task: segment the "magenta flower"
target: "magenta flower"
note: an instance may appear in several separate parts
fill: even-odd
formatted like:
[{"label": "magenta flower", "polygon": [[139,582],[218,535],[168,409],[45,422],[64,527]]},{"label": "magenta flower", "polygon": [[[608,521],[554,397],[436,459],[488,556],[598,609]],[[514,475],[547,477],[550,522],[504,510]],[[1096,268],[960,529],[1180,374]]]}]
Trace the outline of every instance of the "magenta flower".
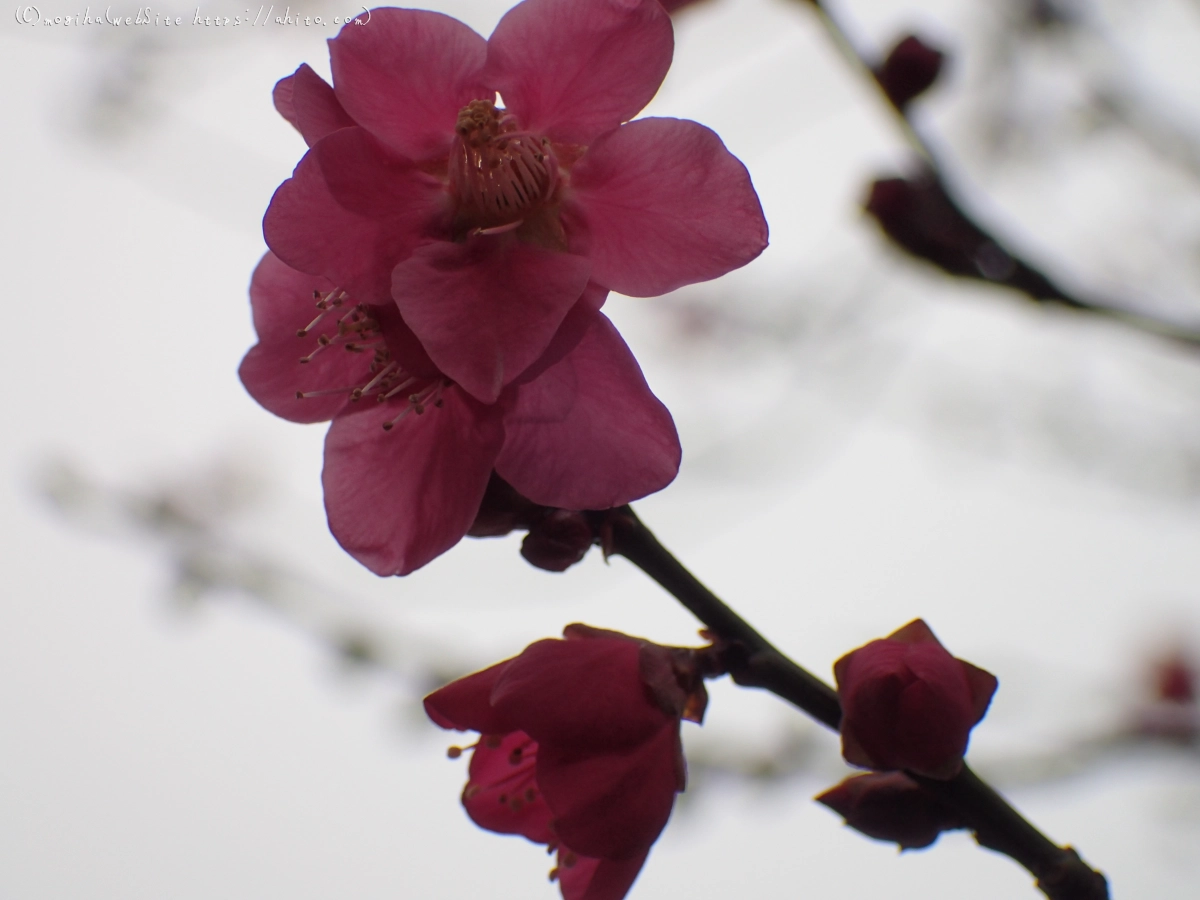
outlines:
[{"label": "magenta flower", "polygon": [[593,285],[586,290],[541,358],[491,404],[482,403],[446,376],[431,359],[392,303],[361,303],[326,279],[298,272],[268,253],[254,272],[250,293],[258,342],[241,363],[240,376],[250,394],[269,411],[295,422],[334,421],[326,439],[323,481],[330,529],[344,548],[378,575],[408,574],[456,544],[473,524],[493,469],[533,502],[572,509],[609,508],[662,488],[675,476],[681,452],[670,414],[648,389],[635,359],[599,308],[606,291]]},{"label": "magenta flower", "polygon": [[[766,245],[767,227],[747,172],[713,132],[691,121],[651,118],[628,122],[655,94],[671,62],[673,39],[669,17],[657,0],[526,0],[508,12],[487,41],[462,23],[435,12],[397,9],[374,9],[367,25],[349,25],[331,42],[332,89],[305,65],[276,86],[276,108],[302,132],[311,149],[273,198],[263,224],[272,251],[292,268],[325,278],[365,304],[394,302],[436,368],[470,397],[491,404],[541,358],[590,285],[646,297],[723,274],[754,259]],[[597,315],[585,302],[581,318]]]},{"label": "magenta flower", "polygon": [[844,758],[853,765],[880,770],[905,770],[935,778],[951,778],[960,770],[971,730],[984,716],[998,683],[993,675],[949,654],[924,622],[918,618],[886,638],[872,642],[840,658],[833,666],[842,708],[841,733]]},{"label": "magenta flower", "polygon": [[685,772],[679,733],[681,719],[701,720],[706,699],[696,651],[664,647],[617,633],[573,624],[564,630],[565,640],[539,640],[516,657],[451,683],[425,699],[426,712],[440,726],[482,733],[472,758],[462,802],[473,820],[487,830],[520,835],[559,850],[557,876],[566,900],[619,900],[626,894],[670,814],[676,793],[684,788]]}]

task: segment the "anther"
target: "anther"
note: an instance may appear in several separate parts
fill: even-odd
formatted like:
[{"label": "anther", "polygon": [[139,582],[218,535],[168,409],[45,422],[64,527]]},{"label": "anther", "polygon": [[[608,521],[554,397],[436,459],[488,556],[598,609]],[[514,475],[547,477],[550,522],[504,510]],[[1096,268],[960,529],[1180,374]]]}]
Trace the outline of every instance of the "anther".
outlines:
[{"label": "anther", "polygon": [[450,759],[456,759],[460,758],[463,752],[463,748],[456,746],[450,746],[447,750],[447,757]]}]

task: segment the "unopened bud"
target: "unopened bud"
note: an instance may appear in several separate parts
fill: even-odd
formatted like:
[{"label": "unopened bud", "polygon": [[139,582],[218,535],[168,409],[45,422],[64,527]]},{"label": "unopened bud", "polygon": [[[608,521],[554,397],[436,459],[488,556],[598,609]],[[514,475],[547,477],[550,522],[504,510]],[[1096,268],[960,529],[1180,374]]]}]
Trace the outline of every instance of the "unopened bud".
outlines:
[{"label": "unopened bud", "polygon": [[942,831],[966,827],[955,811],[912,779],[900,772],[855,775],[814,798],[843,817],[847,825],[869,837],[898,844],[902,850],[924,848],[935,842]]},{"label": "unopened bud", "polygon": [[916,36],[908,35],[896,45],[876,71],[876,78],[891,102],[902,111],[911,101],[924,92],[935,82],[941,70],[945,58],[943,53],[929,46]]},{"label": "unopened bud", "polygon": [[531,527],[522,544],[521,555],[534,566],[550,571],[560,572],[581,561],[595,540],[594,530],[583,513],[555,508]]},{"label": "unopened bud", "polygon": [[833,665],[843,712],[841,727],[843,755],[852,765],[879,770],[907,770],[933,778],[951,779],[961,768],[971,729],[983,718],[997,685],[995,677],[983,670],[950,655],[923,621],[917,619],[884,639],[872,642],[842,657]]}]

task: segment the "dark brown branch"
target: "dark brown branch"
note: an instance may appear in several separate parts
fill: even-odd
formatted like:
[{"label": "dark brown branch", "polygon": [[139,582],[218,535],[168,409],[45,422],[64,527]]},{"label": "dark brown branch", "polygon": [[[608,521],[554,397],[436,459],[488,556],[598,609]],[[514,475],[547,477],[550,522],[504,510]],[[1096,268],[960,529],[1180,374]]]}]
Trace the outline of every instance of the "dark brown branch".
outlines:
[{"label": "dark brown branch", "polygon": [[[841,719],[840,702],[833,688],[785,656],[749,624],[693,576],[627,507],[602,514],[601,533],[606,552],[624,556],[667,590],[730,648],[727,660],[730,674],[738,684],[764,688],[793,704],[835,731]],[[1088,867],[1071,847],[1058,847],[1019,814],[1007,801],[965,765],[959,775],[947,781],[911,775],[922,786],[958,811],[981,845],[1011,857],[1033,874],[1040,889],[1052,900],[1105,900],[1109,896],[1104,876]]]},{"label": "dark brown branch", "polygon": [[842,22],[832,13],[827,0],[798,0],[813,9],[833,42],[852,66],[877,87],[917,159],[916,171],[906,178],[888,178],[875,181],[865,208],[876,218],[887,237],[908,254],[931,263],[950,275],[978,280],[1019,291],[1040,304],[1054,304],[1083,313],[1097,315],[1195,349],[1200,347],[1200,331],[1122,305],[1082,296],[1068,290],[1009,248],[957,199],[935,149],[910,118],[907,105],[911,97],[891,90],[884,76],[883,60],[857,45]]}]

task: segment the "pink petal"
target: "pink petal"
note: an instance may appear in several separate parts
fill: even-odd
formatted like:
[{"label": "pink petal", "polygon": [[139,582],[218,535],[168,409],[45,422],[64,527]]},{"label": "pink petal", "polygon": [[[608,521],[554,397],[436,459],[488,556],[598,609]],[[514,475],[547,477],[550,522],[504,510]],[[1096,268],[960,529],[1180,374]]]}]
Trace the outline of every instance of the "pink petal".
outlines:
[{"label": "pink petal", "polygon": [[976,724],[984,717],[998,686],[998,679],[989,672],[970,663],[959,660],[968,683],[971,703],[973,713]]},{"label": "pink petal", "polygon": [[711,130],[691,121],[650,118],[634,121],[598,138],[574,167],[571,176],[573,197],[580,206],[590,232],[594,280],[614,290],[632,296],[656,296],[687,284],[712,279],[741,266],[758,256],[767,245],[767,226],[748,173]]},{"label": "pink petal", "polygon": [[460,678],[427,696],[424,700],[424,707],[430,718],[442,728],[477,731],[481,733],[498,734],[514,730],[493,709],[490,702],[490,696],[496,682],[507,668],[511,660],[506,660],[487,668]]},{"label": "pink petal", "polygon": [[398,415],[395,403],[376,404],[335,418],[325,442],[325,463],[322,477],[330,529],[344,549],[378,575],[408,574],[449,549],[465,535],[476,514],[503,437],[499,409],[484,408],[452,386],[443,392],[444,407],[429,409],[422,415],[409,414],[390,431],[382,431],[382,423]]},{"label": "pink petal", "polygon": [[602,754],[582,752],[564,752],[545,742],[539,743],[537,780],[554,815],[555,829],[563,843],[585,856],[615,859],[634,857],[646,852],[660,834],[670,815],[678,785],[679,734],[677,720],[664,724],[653,738],[622,753]]},{"label": "pink petal", "polygon": [[272,251],[286,264],[301,271],[322,276],[350,292],[355,302],[381,303],[390,301],[391,270],[398,261],[410,253],[416,234],[389,228],[390,223],[355,214],[335,200],[323,176],[316,157],[318,150],[310,150],[300,162],[291,178],[284,182],[276,192],[266,213],[263,225],[265,238]]},{"label": "pink petal", "polygon": [[330,193],[347,210],[379,221],[388,232],[397,236],[405,235],[409,245],[435,237],[448,237],[452,210],[448,195],[439,180],[424,172],[409,160],[395,154],[362,127],[344,128],[319,142],[313,150]]},{"label": "pink petal", "polygon": [[310,147],[332,132],[355,124],[338,101],[332,87],[326,82],[307,64],[302,64],[294,74],[278,82],[272,94],[276,108],[301,134]]},{"label": "pink petal", "polygon": [[648,852],[628,859],[616,860],[605,860],[576,856],[573,865],[565,865],[564,858],[572,851],[560,849],[557,877],[564,900],[623,900],[644,865]]},{"label": "pink petal", "polygon": [[600,638],[584,641],[543,640],[534,643],[512,660],[493,690],[490,702],[497,713],[540,743],[585,753],[627,749],[646,741],[664,725],[678,721],[658,708],[648,696],[640,674],[638,642]]},{"label": "pink petal", "polygon": [[936,643],[940,645],[940,642],[924,620],[919,618],[914,620],[887,636],[886,640],[907,644]]},{"label": "pink petal", "polygon": [[484,735],[473,752],[470,767],[470,779],[463,793],[463,804],[471,819],[480,827],[500,834],[519,834],[534,842],[547,844],[556,839],[550,827],[552,815],[536,782],[536,763],[537,745],[522,732],[518,731],[503,735]]},{"label": "pink petal", "polygon": [[577,346],[561,360],[517,388],[515,402],[505,421],[507,439],[496,465],[498,473],[524,496],[540,504],[570,509],[603,509],[621,505],[659,490],[675,479],[682,451],[670,413],[650,390],[636,361],[611,322],[601,313],[578,309],[568,318],[575,320],[586,317],[586,331]]},{"label": "pink petal", "polygon": [[503,387],[515,379],[544,352],[570,308],[582,294],[589,278],[587,259],[520,242],[511,234],[475,237],[462,244],[438,241],[419,248],[393,271],[392,293],[403,317],[422,342],[433,361],[447,375],[480,401],[494,403]]},{"label": "pink petal", "polygon": [[584,144],[636,115],[656,93],[669,67],[673,52],[673,33],[669,18],[656,0],[526,0],[508,11],[488,40],[486,76],[526,129],[561,143]]},{"label": "pink petal", "polygon": [[358,122],[400,154],[419,161],[447,155],[459,110],[473,99],[492,99],[494,92],[483,87],[478,77],[488,54],[485,40],[460,21],[431,11],[389,8],[372,10],[369,25],[348,25],[329,43],[336,94],[344,109]]},{"label": "pink petal", "polygon": [[[316,347],[316,329],[307,339],[297,338],[297,331],[308,325],[320,311],[314,306],[313,291],[327,292],[334,286],[325,279],[301,273],[287,266],[271,253],[267,253],[256,268],[251,281],[250,292],[254,324],[260,340],[247,354],[239,368],[239,376],[251,396],[269,411],[291,421],[308,423],[331,419],[348,401],[349,388],[357,383],[368,366],[362,357],[350,353],[321,352],[305,365],[298,361]],[[327,390],[347,386],[347,392],[298,400],[295,393]]]},{"label": "pink petal", "polygon": [[[293,96],[295,73],[279,80],[274,87],[272,93],[273,104],[282,117],[299,130],[299,126],[294,107]],[[303,63],[302,68],[307,65]]]}]

